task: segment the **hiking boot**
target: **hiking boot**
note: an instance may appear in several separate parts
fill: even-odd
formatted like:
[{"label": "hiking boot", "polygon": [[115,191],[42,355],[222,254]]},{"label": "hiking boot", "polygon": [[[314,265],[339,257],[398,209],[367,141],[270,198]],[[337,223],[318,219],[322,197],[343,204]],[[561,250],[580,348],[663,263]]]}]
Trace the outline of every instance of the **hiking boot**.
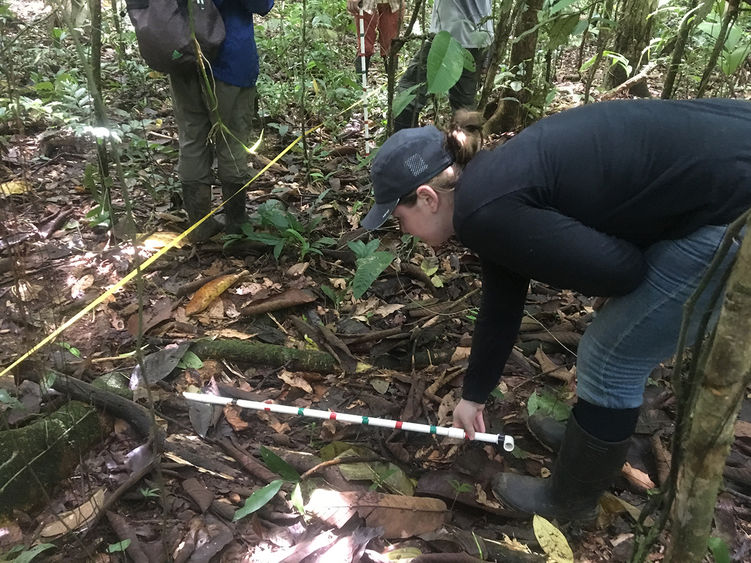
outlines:
[{"label": "hiking boot", "polygon": [[544,447],[549,451],[555,453],[559,451],[566,429],[566,423],[557,420],[538,411],[527,418],[527,428],[535,439]]},{"label": "hiking boot", "polygon": [[[205,184],[195,183],[182,183],[183,205],[187,213],[189,222],[191,225],[196,223],[205,217],[211,209],[211,186]],[[204,221],[189,234],[187,238],[194,243],[198,243],[205,242],[211,238],[222,230],[222,225],[213,216],[208,218]]]},{"label": "hiking boot", "polygon": [[[223,208],[225,212],[225,232],[228,234],[242,234],[242,225],[248,221],[248,217],[246,207],[247,193],[247,189],[243,188],[244,184],[222,184],[222,189],[223,199],[225,202]],[[243,189],[238,192],[242,187]]]},{"label": "hiking boot", "polygon": [[509,508],[529,515],[538,514],[546,518],[561,521],[592,521],[596,518],[599,498],[621,472],[629,445],[629,438],[619,442],[607,442],[594,437],[581,428],[575,418],[570,416],[557,458],[550,478],[543,479],[509,473],[500,473],[493,478],[492,489],[496,498]]}]

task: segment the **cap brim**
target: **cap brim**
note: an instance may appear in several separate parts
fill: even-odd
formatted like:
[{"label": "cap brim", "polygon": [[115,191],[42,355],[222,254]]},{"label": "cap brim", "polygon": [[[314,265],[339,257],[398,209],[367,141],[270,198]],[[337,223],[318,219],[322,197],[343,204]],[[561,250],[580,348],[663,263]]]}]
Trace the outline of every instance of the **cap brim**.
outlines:
[{"label": "cap brim", "polygon": [[391,202],[385,203],[375,203],[365,217],[361,220],[360,225],[369,231],[377,229],[384,224],[391,215],[399,202],[398,199]]}]

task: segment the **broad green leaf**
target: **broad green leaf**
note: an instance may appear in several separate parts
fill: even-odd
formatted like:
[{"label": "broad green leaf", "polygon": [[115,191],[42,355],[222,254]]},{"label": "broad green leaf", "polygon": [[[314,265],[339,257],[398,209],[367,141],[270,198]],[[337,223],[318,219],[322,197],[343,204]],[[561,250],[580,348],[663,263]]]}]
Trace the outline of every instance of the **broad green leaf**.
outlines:
[{"label": "broad green leaf", "polygon": [[203,367],[203,363],[201,359],[192,351],[188,350],[183,356],[179,364],[180,367],[184,367],[186,369],[200,369]]},{"label": "broad green leaf", "polygon": [[710,537],[708,540],[708,546],[714,558],[715,563],[730,563],[731,561],[728,545],[722,538],[716,537]]},{"label": "broad green leaf", "polygon": [[107,550],[108,553],[112,553],[123,552],[129,547],[131,543],[131,539],[125,539],[125,540],[115,543],[108,545]]},{"label": "broad green leaf", "polygon": [[418,557],[423,554],[420,549],[416,547],[406,547],[398,549],[391,551],[389,551],[386,557],[390,561],[396,561],[411,560]]},{"label": "broad green leaf", "polygon": [[421,270],[428,276],[433,276],[438,270],[439,264],[437,258],[432,258],[426,257],[422,262],[420,266]]},{"label": "broad green leaf", "polygon": [[354,299],[360,299],[382,272],[390,265],[394,258],[392,253],[383,251],[379,251],[356,261],[357,269],[352,281],[352,288]]},{"label": "broad green leaf", "polygon": [[233,521],[239,520],[260,509],[273,499],[280,489],[284,481],[280,479],[273,481],[264,487],[254,492],[246,501],[243,507],[237,510],[234,515]]},{"label": "broad green leaf", "polygon": [[347,245],[357,258],[365,257],[367,254],[366,249],[366,245],[360,239],[355,241],[348,241]]},{"label": "broad green leaf", "polygon": [[577,0],[560,0],[556,2],[554,1],[550,2],[549,15],[554,15],[559,12],[567,8]]},{"label": "broad green leaf", "polygon": [[6,389],[0,389],[0,405],[7,405],[11,407],[16,408],[22,407],[22,404],[16,398],[11,396]]},{"label": "broad green leaf", "polygon": [[426,84],[422,83],[419,83],[405,90],[396,93],[394,98],[393,107],[393,114],[395,117],[401,114],[417,96],[416,90]]},{"label": "broad green leaf", "polygon": [[535,391],[529,398],[527,404],[528,415],[533,415],[537,410],[560,421],[568,419],[570,412],[570,407],[553,395],[549,393],[544,393],[540,395]]},{"label": "broad green leaf", "polygon": [[535,514],[533,518],[533,526],[534,532],[540,546],[548,556],[548,561],[556,563],[574,563],[573,552],[564,535],[556,527],[543,517]]},{"label": "broad green leaf", "polygon": [[35,546],[28,550],[23,552],[17,557],[13,561],[13,563],[28,563],[32,561],[37,555],[51,548],[55,547],[54,544],[48,543],[42,543]]},{"label": "broad green leaf", "polygon": [[452,37],[448,31],[441,31],[433,38],[427,61],[427,74],[428,94],[446,94],[457,83],[465,67],[465,50],[458,41]]},{"label": "broad green leaf", "polygon": [[552,22],[548,32],[549,38],[549,49],[553,50],[568,43],[569,37],[572,35],[578,24],[580,19],[578,14],[563,14],[559,17],[555,18]]},{"label": "broad green leaf", "polygon": [[305,504],[300,483],[298,482],[295,486],[291,495],[290,500],[295,508],[300,514],[304,514],[304,506]]},{"label": "broad green leaf", "polygon": [[281,476],[284,480],[292,482],[297,482],[301,479],[299,473],[289,464],[266,447],[261,446],[260,451],[262,459],[268,468]]},{"label": "broad green leaf", "polygon": [[272,246],[279,244],[283,239],[277,235],[268,233],[257,232],[246,233],[247,238],[251,240]]},{"label": "broad green leaf", "polygon": [[740,66],[746,59],[749,53],[749,46],[741,46],[728,53],[726,52],[722,56],[721,68],[724,74],[729,75],[727,76],[734,74]]}]

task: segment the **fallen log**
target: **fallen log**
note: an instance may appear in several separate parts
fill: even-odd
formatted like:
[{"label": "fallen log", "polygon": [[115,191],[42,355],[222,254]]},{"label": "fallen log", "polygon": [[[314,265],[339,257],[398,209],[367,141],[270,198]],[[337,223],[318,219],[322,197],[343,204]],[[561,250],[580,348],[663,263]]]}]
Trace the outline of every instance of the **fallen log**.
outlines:
[{"label": "fallen log", "polygon": [[250,364],[277,367],[284,366],[291,371],[309,371],[321,373],[331,373],[340,371],[336,361],[329,353],[313,350],[302,350],[269,344],[229,339],[219,339],[215,340],[199,340],[191,344],[191,351],[203,359],[218,359]]},{"label": "fallen log", "polygon": [[25,427],[0,432],[0,510],[0,514],[9,514],[15,509],[27,511],[42,505],[60,481],[68,477],[88,450],[111,432],[111,424],[97,414],[94,408],[81,402],[71,401],[51,415]]}]

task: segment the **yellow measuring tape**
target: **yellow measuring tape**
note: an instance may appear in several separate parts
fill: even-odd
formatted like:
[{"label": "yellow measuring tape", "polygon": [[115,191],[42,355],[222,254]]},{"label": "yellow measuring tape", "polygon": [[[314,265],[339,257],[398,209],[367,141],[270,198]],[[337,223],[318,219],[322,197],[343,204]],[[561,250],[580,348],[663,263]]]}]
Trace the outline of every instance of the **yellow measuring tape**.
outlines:
[{"label": "yellow measuring tape", "polygon": [[[46,345],[54,341],[60,334],[79,320],[85,315],[103,302],[135,277],[140,270],[144,270],[178,243],[206,220],[223,207],[226,202],[252,183],[296,145],[303,137],[308,135],[324,124],[319,124],[312,127],[296,138],[252,178],[229,198],[225,200],[201,219],[189,227],[150,257],[141,263],[139,267],[131,271],[118,282],[38,343],[0,372],[0,378],[6,375],[17,366]],[[368,99],[380,90],[382,86],[364,95],[360,99],[341,111],[338,115],[342,115]]]},{"label": "yellow measuring tape", "polygon": [[[206,220],[224,206],[225,200],[223,202],[172,240],[152,256],[142,262],[139,268],[131,271],[118,282],[89,304],[8,366],[0,372],[0,377],[3,377],[25,360],[45,346],[53,341],[65,330],[74,324],[85,315],[103,302],[135,277],[139,270],[144,270],[178,243]],[[252,183],[289,151],[302,139],[303,135],[300,135],[294,140],[250,180],[233,194],[232,198]],[[304,135],[308,135],[323,124],[319,124],[306,131]]]}]

